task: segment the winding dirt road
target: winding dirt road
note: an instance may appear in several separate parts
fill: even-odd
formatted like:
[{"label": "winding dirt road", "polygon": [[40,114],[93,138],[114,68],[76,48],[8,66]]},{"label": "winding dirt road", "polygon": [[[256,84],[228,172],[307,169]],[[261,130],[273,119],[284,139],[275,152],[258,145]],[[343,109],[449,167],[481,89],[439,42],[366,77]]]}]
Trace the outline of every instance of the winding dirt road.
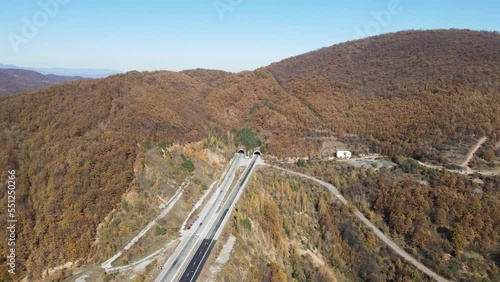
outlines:
[{"label": "winding dirt road", "polygon": [[487,141],[487,137],[485,136],[479,140],[475,146],[471,149],[467,155],[465,160],[464,161],[460,166],[461,166],[465,169],[470,171],[471,170],[468,166],[468,165],[470,161],[473,157],[476,152],[482,145],[484,143]]},{"label": "winding dirt road", "polygon": [[[429,276],[437,281],[442,282],[449,281],[444,278],[427,267],[421,263],[413,257],[400,247],[393,241],[389,238],[364,216],[359,210],[355,209],[354,214],[367,226],[373,230],[375,235],[398,254],[410,263],[423,272]],[[296,172],[283,168],[271,165],[264,165],[290,173],[313,181],[325,187],[337,197],[343,204],[347,204],[347,200],[343,197],[336,187],[331,184],[318,179],[311,176]]]}]

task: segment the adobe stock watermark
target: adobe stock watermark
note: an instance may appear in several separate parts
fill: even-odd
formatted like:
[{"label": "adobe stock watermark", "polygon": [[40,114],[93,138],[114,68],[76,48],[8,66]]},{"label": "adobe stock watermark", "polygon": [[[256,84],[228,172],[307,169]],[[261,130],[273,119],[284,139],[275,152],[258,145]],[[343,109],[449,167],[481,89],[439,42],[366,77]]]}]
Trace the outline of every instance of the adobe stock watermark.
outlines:
[{"label": "adobe stock watermark", "polygon": [[245,1],[243,0],[216,0],[213,2],[213,6],[221,22],[225,20],[225,14],[233,11]]},{"label": "adobe stock watermark", "polygon": [[49,24],[50,20],[56,16],[60,12],[61,6],[66,5],[73,0],[40,0],[38,3],[39,9],[30,17],[22,17],[22,25],[20,30],[18,33],[10,32],[8,35],[8,39],[14,52],[19,54],[20,46],[26,44],[38,34],[40,30]]},{"label": "adobe stock watermark", "polygon": [[386,9],[378,11],[371,11],[370,13],[374,19],[365,24],[364,28],[355,27],[356,38],[362,38],[376,35],[382,33],[383,29],[388,26],[391,22],[394,16],[399,15],[404,9],[401,0],[390,0],[387,4]]}]

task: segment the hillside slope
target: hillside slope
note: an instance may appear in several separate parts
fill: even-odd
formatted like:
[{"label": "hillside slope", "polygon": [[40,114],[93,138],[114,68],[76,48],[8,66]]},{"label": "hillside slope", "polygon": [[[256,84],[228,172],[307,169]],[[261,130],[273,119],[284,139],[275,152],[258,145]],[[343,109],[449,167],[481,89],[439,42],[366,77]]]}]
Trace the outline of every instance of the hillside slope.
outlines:
[{"label": "hillside slope", "polygon": [[[133,177],[133,165],[143,142],[164,140],[182,143],[203,140],[215,129],[225,134],[234,128],[249,126],[256,129],[265,142],[270,154],[281,156],[319,155],[323,137],[344,138],[355,135],[365,139],[371,150],[392,156],[404,155],[424,159],[439,159],[441,153],[435,149],[439,144],[459,142],[474,135],[488,135],[493,143],[498,141],[500,97],[500,34],[450,29],[450,31],[409,31],[340,44],[279,62],[254,71],[235,74],[205,70],[145,73],[133,72],[97,80],[70,82],[0,99],[0,167],[2,171],[16,169],[19,181],[17,189],[18,220],[23,223],[18,231],[20,273],[38,277],[44,269],[91,256],[97,226],[120,201],[121,195],[126,192]],[[7,198],[4,190],[1,194],[1,204],[6,206]],[[5,229],[0,235],[6,236]]]},{"label": "hillside slope", "polygon": [[[132,73],[114,76],[100,81],[85,81],[59,85],[23,94],[0,98],[3,110],[0,114],[0,153],[0,168],[5,169],[15,169],[18,178],[16,199],[17,218],[20,223],[17,234],[19,274],[28,271],[38,278],[43,270],[70,261],[88,258],[96,233],[97,226],[116,205],[129,186],[134,174],[133,167],[139,145],[150,140],[175,140],[179,142],[195,141],[205,137],[204,114],[192,104],[199,103],[198,93],[204,88],[185,75],[165,72],[146,74]],[[2,203],[6,204],[6,195],[2,192]]]},{"label": "hillside slope", "polygon": [[292,90],[305,81],[324,82],[316,85],[346,94],[372,98],[405,97],[412,95],[418,95],[427,89],[423,86],[434,84],[434,88],[465,87],[472,88],[484,94],[493,95],[500,87],[500,67],[498,63],[500,56],[500,37],[498,33],[477,32],[466,30],[434,30],[430,31],[404,31],[340,44],[290,58],[271,64],[268,68],[287,90]]},{"label": "hillside slope", "polygon": [[500,101],[500,35],[496,33],[475,32],[466,30],[436,30],[432,31],[410,31],[384,35],[337,45],[281,61],[271,65],[267,68],[285,90],[301,100],[318,118],[317,126],[330,129],[340,134],[349,133],[359,134],[369,139],[377,151],[390,155],[409,154],[420,159],[437,158],[437,152],[430,148],[445,143],[462,141],[466,135],[493,135],[500,126],[500,117],[496,112]]},{"label": "hillside slope", "polygon": [[18,69],[0,69],[0,95],[14,94],[46,86],[70,81],[80,80],[84,79],[81,77],[75,77],[52,75],[53,74],[46,75],[33,71]]}]

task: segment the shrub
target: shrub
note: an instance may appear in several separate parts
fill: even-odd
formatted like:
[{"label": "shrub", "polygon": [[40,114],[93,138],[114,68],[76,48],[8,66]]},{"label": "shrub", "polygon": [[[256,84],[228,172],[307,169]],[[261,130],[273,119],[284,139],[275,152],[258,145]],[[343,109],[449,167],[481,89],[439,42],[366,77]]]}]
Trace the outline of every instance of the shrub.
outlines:
[{"label": "shrub", "polygon": [[237,146],[237,147],[241,145],[245,146],[247,149],[254,148],[258,147],[262,145],[262,141],[261,140],[258,136],[251,128],[247,127],[241,129],[236,132],[235,142],[235,146]]},{"label": "shrub", "polygon": [[401,169],[406,173],[416,174],[418,173],[419,165],[417,161],[413,159],[405,159],[401,165]]},{"label": "shrub", "polygon": [[250,221],[248,217],[246,218],[242,220],[241,219],[241,224],[246,230],[250,231],[252,230],[252,226]]},{"label": "shrub", "polygon": [[306,160],[302,158],[299,158],[297,162],[297,166],[300,167],[305,167],[306,165]]},{"label": "shrub", "polygon": [[165,150],[166,149],[171,146],[173,145],[173,143],[169,141],[160,141],[162,142],[158,143],[158,147],[159,147]]},{"label": "shrub", "polygon": [[146,141],[142,144],[143,148],[147,149],[151,149],[153,146],[153,145],[150,141]]},{"label": "shrub", "polygon": [[156,226],[155,234],[156,236],[165,235],[167,230],[166,229],[159,226]]},{"label": "shrub", "polygon": [[131,211],[130,210],[129,204],[124,200],[122,200],[121,205],[122,209],[126,211],[127,212]]},{"label": "shrub", "polygon": [[186,169],[190,172],[193,172],[195,169],[194,163],[188,158],[184,155],[181,155],[181,156],[183,160],[182,167]]}]

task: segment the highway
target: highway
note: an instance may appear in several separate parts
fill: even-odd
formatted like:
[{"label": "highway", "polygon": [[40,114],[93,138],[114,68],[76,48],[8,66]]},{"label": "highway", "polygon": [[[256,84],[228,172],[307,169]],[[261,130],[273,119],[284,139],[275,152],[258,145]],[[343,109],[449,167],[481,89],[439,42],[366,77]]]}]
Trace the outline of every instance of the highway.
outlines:
[{"label": "highway", "polygon": [[242,191],[260,155],[254,155],[252,160],[236,184],[235,188],[232,191],[228,199],[224,204],[222,211],[218,216],[212,227],[198,248],[188,265],[185,269],[180,279],[181,282],[187,282],[196,281],[218,238],[219,235],[227,220],[227,216],[231,211],[238,197]]},{"label": "highway", "polygon": [[[244,155],[243,153],[238,152],[234,157],[220,185],[200,213],[198,219],[194,221],[193,225],[190,230],[185,231],[180,243],[171,257],[167,261],[155,281],[166,281],[170,282],[175,280],[182,267],[189,258],[193,250],[198,244],[201,239],[207,237],[212,234],[210,231],[215,224],[218,208],[221,206],[227,191],[229,190],[231,184],[235,178],[236,172]],[[206,241],[204,240],[201,245],[205,245]]]}]

